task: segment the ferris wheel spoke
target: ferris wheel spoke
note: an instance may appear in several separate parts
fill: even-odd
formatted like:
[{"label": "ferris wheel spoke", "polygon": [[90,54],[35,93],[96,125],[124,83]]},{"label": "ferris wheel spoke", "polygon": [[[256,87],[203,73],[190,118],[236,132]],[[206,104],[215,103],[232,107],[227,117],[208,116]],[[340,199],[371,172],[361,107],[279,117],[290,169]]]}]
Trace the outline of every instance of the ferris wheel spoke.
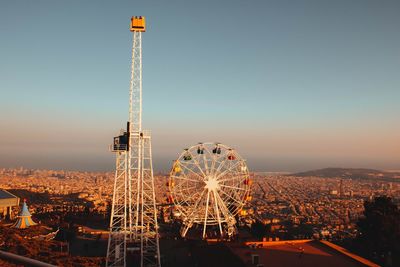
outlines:
[{"label": "ferris wheel spoke", "polygon": [[216,158],[214,154],[212,153],[211,152],[207,146],[205,146],[204,149],[207,153],[207,154],[211,156],[211,164],[210,169],[208,174],[211,175],[213,175],[215,166]]},{"label": "ferris wheel spoke", "polygon": [[198,170],[202,173],[203,177],[208,176],[203,172],[202,168],[201,168],[199,163],[190,151],[188,151],[188,152],[192,158],[195,163],[194,165],[196,166]]},{"label": "ferris wheel spoke", "polygon": [[[187,194],[185,194],[185,195],[181,193],[180,196],[181,194],[182,200],[183,198],[186,200],[183,200],[180,202],[182,206],[182,204],[185,204],[187,207],[191,207],[189,206],[193,205],[194,201],[193,202],[191,198],[187,198]],[[190,215],[189,217],[191,217]]]},{"label": "ferris wheel spoke", "polygon": [[225,174],[229,172],[237,166],[240,162],[239,160],[238,162],[237,162],[233,165],[229,167],[223,172],[217,175],[216,179],[217,177],[217,179],[225,175]]},{"label": "ferris wheel spoke", "polygon": [[[198,194],[198,195],[201,194],[196,191],[192,191],[195,190],[197,188],[199,188],[199,184],[197,180],[194,181],[198,184],[188,183],[190,182],[186,181],[184,177],[180,177],[182,180],[182,182],[177,182],[175,186],[173,188],[173,192],[175,192],[175,194],[179,199],[187,204],[189,204],[189,201],[193,205],[194,201],[190,201],[192,199]],[[190,194],[190,192],[195,192],[195,194]],[[188,192],[189,190],[189,194]]]},{"label": "ferris wheel spoke", "polygon": [[192,217],[194,213],[197,209],[203,197],[204,193],[206,190],[207,189],[203,189],[203,190],[200,195],[200,196],[195,203],[191,212],[188,216],[188,218],[191,218]]},{"label": "ferris wheel spoke", "polygon": [[[224,150],[222,154],[218,154],[221,156],[216,156],[216,157],[221,160],[216,160],[216,163],[218,163],[218,168],[217,166],[216,172],[218,172],[224,165],[227,160],[227,150]],[[217,155],[216,153],[215,155]]]},{"label": "ferris wheel spoke", "polygon": [[221,184],[218,186],[223,187],[224,187],[237,190],[246,191],[246,189],[234,186],[227,185]]},{"label": "ferris wheel spoke", "polygon": [[231,199],[235,202],[241,205],[243,205],[243,203],[234,198],[233,197],[222,190],[218,191],[221,192],[225,195]]},{"label": "ferris wheel spoke", "polygon": [[220,187],[220,190],[224,191],[225,193],[229,194],[234,197],[239,197],[237,196],[242,195],[247,191],[243,188],[239,190],[234,187],[236,186],[226,186],[224,187]]},{"label": "ferris wheel spoke", "polygon": [[174,179],[179,179],[183,180],[190,181],[198,183],[201,181],[193,179],[192,179],[185,177],[177,176],[173,176]]},{"label": "ferris wheel spoke", "polygon": [[[238,174],[240,175],[230,176],[229,178],[223,179],[218,180],[219,183],[227,181],[236,180],[236,178],[240,178],[244,176],[242,175]],[[244,178],[243,179],[244,181]]]},{"label": "ferris wheel spoke", "polygon": [[245,188],[241,197],[239,194],[240,191],[234,190],[231,191],[235,198],[238,199],[243,199],[246,194],[247,194],[248,190],[246,189]]},{"label": "ferris wheel spoke", "polygon": [[208,164],[209,164],[207,158],[206,159],[206,154],[203,153],[202,156],[203,154],[203,160],[205,168],[205,171],[207,175],[210,175],[210,170]]},{"label": "ferris wheel spoke", "polygon": [[219,206],[226,220],[226,218],[228,218],[230,213],[228,208],[226,206],[225,202],[218,193],[217,195],[216,193],[218,200]]},{"label": "ferris wheel spoke", "polygon": [[204,151],[209,152],[207,148],[201,147],[203,148],[201,148],[203,152],[198,155],[198,160],[199,158],[198,165],[201,166],[200,162],[202,162],[204,167],[205,173],[207,175],[211,174],[210,173],[209,163],[207,157],[208,154],[206,153],[204,153]]},{"label": "ferris wheel spoke", "polygon": [[[195,195],[191,196],[188,196],[188,194],[181,191],[177,192],[176,191],[176,196],[179,201],[177,202],[181,203],[185,203],[188,207],[196,203],[196,199],[197,200]],[[200,195],[199,193],[198,195]]]},{"label": "ferris wheel spoke", "polygon": [[[198,184],[189,183],[184,180],[183,181],[182,183],[176,183],[178,184],[174,185],[173,190],[177,193],[179,193],[184,190],[186,191],[189,190],[196,190],[194,189],[199,188]],[[197,191],[193,191],[196,193],[190,195],[190,197],[196,195]]]},{"label": "ferris wheel spoke", "polygon": [[227,151],[224,151],[224,152],[223,156],[224,155],[223,159],[218,166],[216,171],[215,171],[214,175],[217,176],[220,171],[227,161],[228,160],[227,157]]},{"label": "ferris wheel spoke", "polygon": [[200,175],[191,169],[186,166],[182,164],[180,165],[185,169],[189,171],[200,178],[200,180],[201,182],[204,178]]},{"label": "ferris wheel spoke", "polygon": [[195,189],[196,188],[198,187],[194,186],[192,187],[188,187],[180,188],[179,190],[180,194],[184,195],[182,193],[182,192]]}]

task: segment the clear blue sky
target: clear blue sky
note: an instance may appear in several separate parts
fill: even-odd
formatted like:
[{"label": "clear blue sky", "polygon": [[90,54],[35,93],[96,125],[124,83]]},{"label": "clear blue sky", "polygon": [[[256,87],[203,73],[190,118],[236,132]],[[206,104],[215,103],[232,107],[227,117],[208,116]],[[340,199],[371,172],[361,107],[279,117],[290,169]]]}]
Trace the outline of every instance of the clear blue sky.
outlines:
[{"label": "clear blue sky", "polygon": [[251,169],[259,171],[298,170],[332,166],[400,169],[400,1],[322,1],[261,1],[1,1],[0,7],[0,167],[22,166],[36,168],[95,170],[113,170],[115,157],[106,148],[128,118],[128,95],[130,72],[131,34],[128,28],[131,15],[146,15],[148,31],[143,35],[144,77],[144,127],[153,130],[154,169],[165,171],[184,148],[200,141],[219,141],[235,148],[246,158]]}]

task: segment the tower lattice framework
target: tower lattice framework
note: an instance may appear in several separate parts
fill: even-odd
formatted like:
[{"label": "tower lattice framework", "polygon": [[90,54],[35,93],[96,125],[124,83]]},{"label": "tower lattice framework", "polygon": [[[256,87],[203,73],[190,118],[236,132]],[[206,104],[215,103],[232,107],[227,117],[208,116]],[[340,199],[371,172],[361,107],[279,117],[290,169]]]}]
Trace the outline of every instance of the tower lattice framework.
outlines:
[{"label": "tower lattice framework", "polygon": [[[111,150],[116,153],[116,167],[113,200],[111,215],[107,255],[107,266],[126,266],[161,267],[160,258],[158,233],[157,214],[155,197],[151,147],[151,136],[150,131],[142,130],[142,32],[145,32],[145,17],[132,17],[130,29],[133,33],[132,60],[130,89],[129,112],[129,120],[127,130],[119,136],[114,138],[114,143]],[[133,255],[140,251],[140,260],[130,263],[129,256],[131,251]]]}]

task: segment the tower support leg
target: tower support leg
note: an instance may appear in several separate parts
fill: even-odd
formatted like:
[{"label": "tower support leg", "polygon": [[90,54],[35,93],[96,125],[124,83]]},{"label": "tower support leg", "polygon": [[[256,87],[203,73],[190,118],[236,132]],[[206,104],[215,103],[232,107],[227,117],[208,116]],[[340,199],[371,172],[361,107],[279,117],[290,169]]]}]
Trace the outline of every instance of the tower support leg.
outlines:
[{"label": "tower support leg", "polygon": [[127,155],[126,151],[122,151],[116,153],[116,168],[114,182],[114,189],[110,223],[109,230],[109,235],[106,262],[106,266],[125,267],[126,265],[126,244],[128,232],[127,225],[127,184],[128,180],[127,173]]}]

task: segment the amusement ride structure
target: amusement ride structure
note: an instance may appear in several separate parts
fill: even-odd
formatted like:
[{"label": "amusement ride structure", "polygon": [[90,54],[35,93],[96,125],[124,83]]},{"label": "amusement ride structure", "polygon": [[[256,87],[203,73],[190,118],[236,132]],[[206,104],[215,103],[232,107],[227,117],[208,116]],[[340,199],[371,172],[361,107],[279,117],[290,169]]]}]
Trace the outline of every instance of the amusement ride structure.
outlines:
[{"label": "amusement ride structure", "polygon": [[32,220],[31,215],[29,211],[28,207],[26,203],[26,200],[24,199],[23,205],[21,210],[18,216],[18,218],[14,225],[12,226],[15,228],[24,229],[37,224]]},{"label": "amusement ride structure", "polygon": [[235,150],[223,144],[203,143],[199,144],[184,150],[176,161],[174,161],[167,186],[169,190],[168,201],[174,204],[179,213],[183,223],[181,230],[181,236],[185,237],[189,229],[195,224],[202,225],[202,239],[207,238],[207,227],[212,226],[218,226],[220,237],[229,239],[237,232],[235,215],[246,212],[242,209],[247,201],[251,200],[250,191],[251,181],[249,177],[249,172],[246,163]]},{"label": "amusement ride structure", "polygon": [[151,142],[150,132],[142,129],[142,32],[145,32],[145,17],[132,17],[130,26],[130,30],[133,34],[132,58],[129,106],[129,118],[126,131],[122,131],[120,135],[114,138],[114,142],[110,149],[116,154],[116,166],[113,199],[110,223],[110,230],[107,253],[106,266],[126,267],[128,263],[127,255],[139,255],[137,262],[128,265],[144,267],[161,267],[160,258],[157,217],[152,163]]}]

